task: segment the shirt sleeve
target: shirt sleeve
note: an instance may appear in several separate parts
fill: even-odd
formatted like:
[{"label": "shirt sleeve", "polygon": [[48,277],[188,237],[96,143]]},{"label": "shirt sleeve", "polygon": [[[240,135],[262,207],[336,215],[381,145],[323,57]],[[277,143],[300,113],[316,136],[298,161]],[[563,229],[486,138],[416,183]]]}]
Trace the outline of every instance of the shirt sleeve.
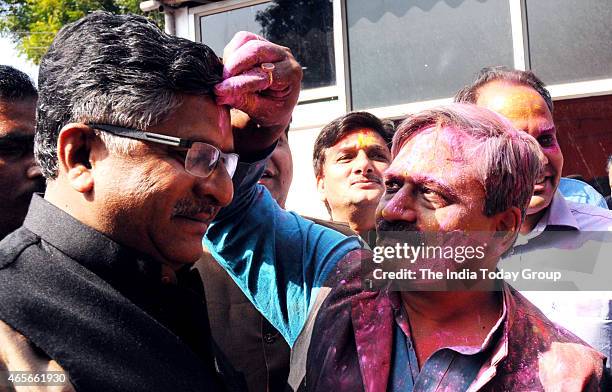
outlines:
[{"label": "shirt sleeve", "polygon": [[265,188],[257,183],[265,167],[265,160],[252,163],[240,163],[234,178],[235,194],[231,205],[222,209],[207,231],[203,242],[215,258],[226,270],[259,311],[280,331],[288,343],[292,345],[301,331],[318,290],[323,284],[329,272],[345,254],[361,247],[356,237],[347,237],[335,231],[316,224],[280,207]]}]

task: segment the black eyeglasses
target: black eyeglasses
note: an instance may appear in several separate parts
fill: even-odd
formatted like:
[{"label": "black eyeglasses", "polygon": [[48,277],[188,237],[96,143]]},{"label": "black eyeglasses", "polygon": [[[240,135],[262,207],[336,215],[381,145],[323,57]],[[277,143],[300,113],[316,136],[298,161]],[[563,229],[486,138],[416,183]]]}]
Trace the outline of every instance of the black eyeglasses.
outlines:
[{"label": "black eyeglasses", "polygon": [[188,149],[184,163],[186,171],[195,176],[205,178],[210,176],[217,167],[220,161],[222,163],[230,177],[233,177],[238,163],[239,158],[238,154],[232,153],[224,153],[214,146],[203,142],[198,142],[171,136],[143,131],[136,129],[107,124],[91,123],[87,123],[91,128],[110,133],[117,136],[167,145],[175,147],[184,148]]}]

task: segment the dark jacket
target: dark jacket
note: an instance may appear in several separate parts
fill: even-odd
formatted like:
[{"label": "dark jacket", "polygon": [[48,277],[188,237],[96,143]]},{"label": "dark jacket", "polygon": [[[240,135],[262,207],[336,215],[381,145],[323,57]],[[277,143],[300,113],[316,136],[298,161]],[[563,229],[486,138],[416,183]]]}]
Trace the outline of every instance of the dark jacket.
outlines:
[{"label": "dark jacket", "polygon": [[25,338],[41,357],[47,357],[68,373],[71,384],[79,391],[220,391],[211,352],[208,321],[197,276],[178,274],[178,284],[162,282],[162,267],[145,256],[118,244],[35,195],[23,226],[0,242],[0,320],[17,333],[17,339]]},{"label": "dark jacket", "polygon": [[227,364],[222,375],[224,382],[232,390],[240,390],[252,392],[272,392],[285,390],[289,369],[290,347],[279,332],[258,311],[228,274],[214,259],[210,254],[206,253],[196,264],[204,285],[206,301],[215,348],[215,355]]}]

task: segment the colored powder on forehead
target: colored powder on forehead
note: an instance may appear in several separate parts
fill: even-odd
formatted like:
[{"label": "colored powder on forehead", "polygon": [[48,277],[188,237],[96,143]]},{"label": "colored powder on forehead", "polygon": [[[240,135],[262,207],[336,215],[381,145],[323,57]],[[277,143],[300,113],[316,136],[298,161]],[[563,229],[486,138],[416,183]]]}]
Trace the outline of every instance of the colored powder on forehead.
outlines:
[{"label": "colored powder on forehead", "polygon": [[465,133],[449,127],[444,127],[435,130],[435,138],[432,144],[428,146],[431,150],[431,155],[438,163],[443,171],[448,172],[458,172],[454,175],[460,174],[462,169],[466,163],[464,154],[465,146],[470,144],[473,139]]},{"label": "colored powder on forehead", "polygon": [[358,148],[361,149],[365,148],[376,143],[376,139],[371,135],[366,133],[360,132],[358,136],[357,143]]},{"label": "colored powder on forehead", "polygon": [[499,113],[511,120],[526,119],[536,116],[540,116],[546,114],[547,109],[546,102],[542,99],[536,91],[520,91],[507,95],[502,93],[493,97],[488,105],[484,105],[490,109]]},{"label": "colored powder on forehead", "polygon": [[375,145],[384,145],[384,141],[380,140],[374,132],[368,129],[358,129],[348,134],[343,136],[340,140],[337,141],[336,147],[343,148],[350,148],[363,149]]}]

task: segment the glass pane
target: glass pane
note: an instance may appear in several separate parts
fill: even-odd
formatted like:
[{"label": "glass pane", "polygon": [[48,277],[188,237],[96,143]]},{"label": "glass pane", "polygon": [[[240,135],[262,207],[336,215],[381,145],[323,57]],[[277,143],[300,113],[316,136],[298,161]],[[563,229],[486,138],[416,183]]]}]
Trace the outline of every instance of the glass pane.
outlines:
[{"label": "glass pane", "polygon": [[513,66],[513,57],[509,5],[507,0],[349,0],[347,5],[348,31],[353,108],[360,109],[392,105],[453,96],[456,91],[471,81],[480,68],[491,65],[502,65]]},{"label": "glass pane", "polygon": [[273,42],[290,48],[298,61],[302,65],[304,72],[302,87],[304,89],[335,85],[335,69],[333,35],[332,0],[275,0],[271,2],[200,17],[202,42],[211,47],[217,54],[221,55],[225,45],[233,36],[237,32],[243,30],[250,31],[261,35]]},{"label": "glass pane", "polygon": [[527,17],[531,66],[532,70],[548,84],[561,83],[607,78],[612,78],[612,0],[527,0]]}]

